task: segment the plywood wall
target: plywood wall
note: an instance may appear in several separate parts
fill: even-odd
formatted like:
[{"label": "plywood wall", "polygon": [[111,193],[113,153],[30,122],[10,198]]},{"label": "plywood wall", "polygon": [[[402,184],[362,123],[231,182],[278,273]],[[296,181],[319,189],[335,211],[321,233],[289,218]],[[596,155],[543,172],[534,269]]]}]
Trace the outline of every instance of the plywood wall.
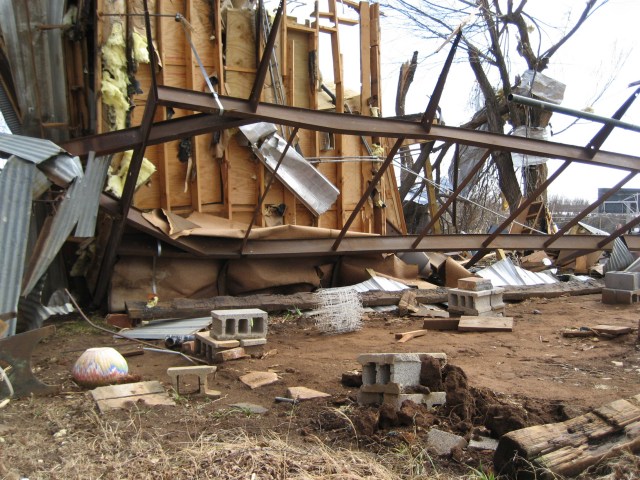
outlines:
[{"label": "plywood wall", "polygon": [[[147,148],[145,156],[158,168],[149,185],[140,188],[134,197],[135,206],[142,209],[163,208],[180,213],[201,211],[240,221],[250,222],[258,199],[271,175],[246,147],[239,144],[233,131],[228,131],[229,143],[224,151],[214,145],[212,135],[200,135],[192,139],[192,174],[188,176],[189,164],[178,161],[179,140]],[[156,0],[153,6],[156,13],[167,15],[182,14],[190,24],[192,40],[208,74],[217,76],[220,81],[219,92],[225,95],[247,98],[251,92],[257,68],[254,11],[231,9],[221,16],[219,2],[206,0]],[[317,86],[313,85],[314,72],[310,70],[310,56],[320,55],[318,43],[319,32],[330,33],[335,41],[331,52],[321,52],[333,56],[338,99],[343,89],[338,41],[340,28],[336,28],[335,0],[329,0],[327,4],[331,18],[299,25],[290,16],[283,20],[276,48],[287,105],[313,109],[318,107]],[[316,217],[295,199],[295,194],[275,180],[264,204],[287,205],[283,223],[341,229],[366,189],[379,164],[375,162],[348,163],[322,163],[317,167],[341,192],[338,201],[323,215]],[[182,24],[171,17],[155,17],[154,30],[161,68],[155,75],[159,84],[201,91],[206,91],[205,82],[186,37]],[[368,201],[350,228],[354,231],[384,233],[387,220],[402,232],[406,230],[394,174],[391,169],[377,188],[381,202]],[[361,5],[361,56],[363,68],[360,112],[369,114],[370,99],[379,94],[379,36],[377,10],[363,1]],[[335,135],[333,150],[321,149],[321,137],[316,131],[299,130],[297,141],[301,152],[307,157],[330,156],[361,156],[367,154],[360,137]],[[140,124],[151,79],[149,64],[139,64],[136,79],[143,93],[132,96],[131,125]],[[192,114],[181,109],[170,113],[159,108],[155,121]],[[274,102],[272,83],[269,74],[263,92],[263,101]],[[98,12],[103,11],[113,0],[98,0]],[[257,225],[266,225],[269,219],[259,216]],[[223,42],[222,23],[227,27]],[[378,139],[366,138],[369,143]]]}]

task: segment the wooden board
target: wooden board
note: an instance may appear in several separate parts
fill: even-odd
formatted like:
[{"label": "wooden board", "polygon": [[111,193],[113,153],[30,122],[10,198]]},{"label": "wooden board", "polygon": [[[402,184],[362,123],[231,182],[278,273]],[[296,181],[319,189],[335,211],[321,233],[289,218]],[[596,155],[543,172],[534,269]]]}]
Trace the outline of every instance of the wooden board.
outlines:
[{"label": "wooden board", "polygon": [[634,329],[631,327],[624,326],[602,325],[597,325],[590,328],[598,334],[601,334],[615,336],[629,333]]},{"label": "wooden board", "polygon": [[432,330],[458,330],[459,320],[458,318],[436,318],[434,319],[429,319],[424,321],[423,325],[423,329]]},{"label": "wooden board", "polygon": [[630,451],[635,452],[640,451],[640,394],[625,400],[617,400],[597,409],[593,412],[559,423],[534,426],[510,432],[501,438],[494,457],[494,464],[497,471],[515,478],[525,478],[518,475],[533,469],[538,474],[537,478],[554,478],[577,475],[587,468],[604,460]]},{"label": "wooden board", "polygon": [[480,317],[462,316],[459,321],[458,328],[459,331],[474,332],[511,332],[513,329],[513,318],[509,317]]},{"label": "wooden board", "polygon": [[175,405],[175,402],[169,396],[160,382],[156,381],[148,381],[129,384],[116,385],[99,387],[91,391],[92,397],[97,404],[101,412],[103,412],[114,409],[127,408],[133,404],[138,403],[149,406],[162,405]]},{"label": "wooden board", "polygon": [[415,338],[427,335],[430,331],[422,329],[424,330],[417,330],[408,332],[400,333],[396,333],[395,336],[397,343],[404,343],[414,338]]}]

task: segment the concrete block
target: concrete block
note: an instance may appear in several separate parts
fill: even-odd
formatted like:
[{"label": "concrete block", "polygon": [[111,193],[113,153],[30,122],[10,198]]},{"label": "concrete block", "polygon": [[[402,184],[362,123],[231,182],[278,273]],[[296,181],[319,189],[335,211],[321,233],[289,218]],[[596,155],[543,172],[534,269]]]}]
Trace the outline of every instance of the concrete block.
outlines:
[{"label": "concrete block", "polygon": [[211,389],[209,383],[209,375],[215,373],[218,367],[206,365],[207,366],[196,366],[174,367],[167,368],[167,373],[170,378],[172,386],[177,394],[183,394],[180,390],[180,377],[191,375],[198,378],[198,389],[197,393],[204,393],[211,396],[221,396],[219,391]]},{"label": "concrete block", "polygon": [[357,401],[359,405],[382,405],[383,401],[383,393],[367,393],[362,391],[358,391],[357,396]]},{"label": "concrete block", "polygon": [[433,407],[441,406],[446,404],[446,392],[431,392],[430,394],[424,395],[423,404],[430,408],[435,408]]},{"label": "concrete block", "polygon": [[632,291],[640,289],[640,272],[633,272],[613,271],[611,272],[606,272],[605,277],[605,287],[609,289],[620,290],[627,290]]},{"label": "concrete block", "polygon": [[636,303],[640,301],[640,290],[628,291],[630,290],[619,290],[615,289],[603,288],[602,291],[602,302],[606,304],[623,304],[627,305]]},{"label": "concrete block", "polygon": [[505,306],[503,300],[504,288],[496,288],[491,290],[477,291],[472,291],[457,289],[450,289],[448,293],[448,309],[451,314],[459,314],[464,315],[477,316],[485,314],[489,315],[504,314],[504,310]]},{"label": "concrete block", "polygon": [[478,439],[471,439],[469,443],[469,449],[478,450],[488,450],[493,451],[497,450],[497,448],[499,441],[495,439],[489,437],[485,437],[479,436]]},{"label": "concrete block", "polygon": [[433,392],[429,394],[411,393],[402,393],[398,394],[386,393],[383,394],[383,403],[393,405],[399,411],[403,403],[406,400],[410,400],[417,404],[425,405],[429,409],[446,404],[446,392]]},{"label": "concrete block", "polygon": [[403,393],[403,386],[396,383],[381,384],[377,383],[371,384],[364,384],[360,387],[360,391],[367,393],[382,393],[396,395]]},{"label": "concrete block", "polygon": [[453,448],[467,448],[467,442],[463,437],[447,432],[432,428],[428,433],[427,438],[427,447],[436,454],[442,456],[446,456],[451,455]]},{"label": "concrete block", "polygon": [[208,343],[213,347],[217,349],[228,349],[237,347],[242,346],[240,340],[218,340],[210,338]]},{"label": "concrete block", "polygon": [[210,336],[218,340],[235,340],[257,338],[266,338],[267,332],[268,317],[267,312],[257,309],[234,309],[232,310],[215,310],[211,311],[212,321]]},{"label": "concrete block", "polygon": [[251,347],[256,346],[265,345],[267,342],[266,338],[244,338],[239,340],[239,345],[243,347]]},{"label": "concrete block", "polygon": [[402,403],[406,400],[410,400],[417,404],[422,404],[423,400],[423,394],[400,394],[396,395],[390,394],[383,394],[383,404],[392,405],[396,410],[400,410]]},{"label": "concrete block", "polygon": [[481,291],[492,290],[493,286],[491,280],[480,277],[466,277],[458,280],[458,284],[457,288],[462,290],[475,291]]},{"label": "concrete block", "polygon": [[421,362],[424,357],[429,356],[440,360],[443,365],[447,362],[447,354],[440,352],[437,353],[376,353],[362,354],[357,357],[357,361],[361,364],[370,363],[379,363],[392,364],[398,362],[405,362],[416,361]]}]

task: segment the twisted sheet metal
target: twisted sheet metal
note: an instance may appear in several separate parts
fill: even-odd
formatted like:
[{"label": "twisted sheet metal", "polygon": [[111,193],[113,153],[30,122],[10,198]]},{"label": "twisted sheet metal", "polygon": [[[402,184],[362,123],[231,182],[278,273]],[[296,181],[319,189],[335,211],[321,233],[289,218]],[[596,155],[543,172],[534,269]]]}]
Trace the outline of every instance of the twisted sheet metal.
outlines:
[{"label": "twisted sheet metal", "polygon": [[38,164],[50,158],[65,152],[62,148],[54,143],[48,140],[24,136],[0,133],[0,151],[2,151],[33,163]]},{"label": "twisted sheet metal", "polygon": [[[2,254],[0,258],[0,314],[17,311],[20,288],[24,267],[31,213],[31,202],[32,198],[31,187],[36,170],[32,165],[16,157],[12,156],[0,173],[0,250]],[[16,322],[15,317],[8,321],[9,327],[7,334],[12,336],[15,332]]]}]

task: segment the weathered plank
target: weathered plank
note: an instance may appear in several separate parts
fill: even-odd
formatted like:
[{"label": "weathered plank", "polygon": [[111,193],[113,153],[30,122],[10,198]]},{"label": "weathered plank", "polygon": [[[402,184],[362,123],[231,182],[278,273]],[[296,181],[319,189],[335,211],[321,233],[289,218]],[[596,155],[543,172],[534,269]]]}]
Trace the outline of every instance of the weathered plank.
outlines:
[{"label": "weathered plank", "polygon": [[636,452],[640,451],[640,394],[626,400],[617,400],[582,416],[560,423],[534,426],[508,433],[501,438],[494,457],[494,464],[497,472],[518,479],[542,479],[576,475],[593,465],[626,451]]},{"label": "weathered plank", "polygon": [[[144,320],[164,318],[183,318],[207,315],[212,309],[258,308],[270,312],[285,311],[292,308],[305,309],[311,309],[316,307],[315,298],[312,293],[299,293],[291,295],[271,295],[263,294],[238,297],[222,296],[206,299],[176,299],[166,302],[159,302],[157,306],[150,309],[146,307],[146,300],[140,301],[128,302],[126,308],[128,315],[135,320]],[[518,287],[506,287],[502,298],[507,301],[519,301],[534,297],[549,298],[563,295],[568,296],[599,293],[602,287],[589,282],[565,282],[567,283],[540,286]],[[379,306],[398,305],[403,292],[382,292],[376,291],[361,294],[363,305],[368,307]],[[417,302],[425,304],[435,304],[447,302],[449,291],[445,288],[439,287],[432,290],[425,290],[415,289]]]},{"label": "weathered plank", "polygon": [[513,318],[509,317],[469,316],[462,316],[459,321],[458,328],[459,331],[468,332],[509,332],[513,331]]}]

